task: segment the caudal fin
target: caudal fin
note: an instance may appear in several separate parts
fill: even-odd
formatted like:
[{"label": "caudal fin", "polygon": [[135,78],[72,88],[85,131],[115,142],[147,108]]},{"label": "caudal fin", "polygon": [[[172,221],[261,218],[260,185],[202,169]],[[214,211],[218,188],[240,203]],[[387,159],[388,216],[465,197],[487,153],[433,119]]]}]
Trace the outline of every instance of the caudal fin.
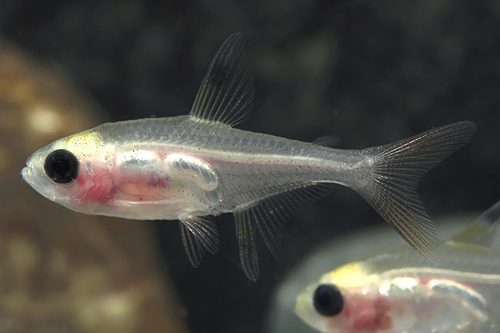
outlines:
[{"label": "caudal fin", "polygon": [[476,126],[473,122],[462,121],[434,129],[395,143],[378,147],[369,148],[365,150],[371,167],[371,177],[369,183],[364,187],[356,189],[375,209],[387,222],[391,224],[406,241],[423,255],[435,263],[439,263],[443,256],[443,244],[436,232],[435,228],[423,206],[417,193],[418,182],[424,174],[467,143],[476,132]]}]

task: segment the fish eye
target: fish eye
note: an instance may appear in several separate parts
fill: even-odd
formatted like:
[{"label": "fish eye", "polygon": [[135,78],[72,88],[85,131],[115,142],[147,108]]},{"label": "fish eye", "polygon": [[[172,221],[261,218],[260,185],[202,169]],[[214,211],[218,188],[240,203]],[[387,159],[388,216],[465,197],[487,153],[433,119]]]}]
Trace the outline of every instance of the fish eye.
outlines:
[{"label": "fish eye", "polygon": [[335,285],[331,284],[323,284],[318,286],[314,293],[313,298],[314,307],[319,314],[330,317],[338,314],[342,311],[343,307],[343,299],[341,294],[339,290]]},{"label": "fish eye", "polygon": [[79,163],[77,159],[72,153],[68,151],[63,149],[59,149],[52,152],[46,157],[44,165],[44,169],[49,178],[51,178],[54,182],[59,183],[65,184],[70,182],[75,179],[78,175]]}]

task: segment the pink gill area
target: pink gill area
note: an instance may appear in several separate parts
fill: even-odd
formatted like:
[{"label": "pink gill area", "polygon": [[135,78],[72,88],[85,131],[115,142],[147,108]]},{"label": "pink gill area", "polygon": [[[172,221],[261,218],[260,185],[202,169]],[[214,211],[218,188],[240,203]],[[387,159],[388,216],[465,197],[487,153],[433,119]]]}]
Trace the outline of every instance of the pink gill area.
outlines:
[{"label": "pink gill area", "polygon": [[350,328],[352,332],[386,330],[391,329],[393,324],[390,314],[390,308],[387,300],[381,297],[377,297],[376,299],[372,299],[364,297],[356,297],[355,301],[347,302],[344,312],[347,322],[351,323]]},{"label": "pink gill area", "polygon": [[131,203],[164,200],[169,197],[168,182],[169,181],[156,175],[134,175],[110,174],[107,169],[103,167],[99,168],[94,164],[92,170],[87,174],[80,175],[76,180],[79,188],[79,192],[84,194],[80,195],[82,202],[93,203],[98,203],[103,205],[112,204],[113,200],[127,201]]}]

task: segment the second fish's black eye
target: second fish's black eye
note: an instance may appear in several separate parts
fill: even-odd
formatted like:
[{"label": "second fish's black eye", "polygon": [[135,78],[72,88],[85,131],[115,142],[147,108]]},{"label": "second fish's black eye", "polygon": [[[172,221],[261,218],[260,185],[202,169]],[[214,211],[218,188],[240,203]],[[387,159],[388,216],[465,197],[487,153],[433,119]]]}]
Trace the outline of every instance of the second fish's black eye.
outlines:
[{"label": "second fish's black eye", "polygon": [[47,156],[44,165],[44,169],[49,178],[51,178],[54,182],[63,184],[68,183],[75,179],[78,175],[79,163],[76,157],[72,153],[68,151],[63,149],[59,149],[54,151]]},{"label": "second fish's black eye", "polygon": [[314,307],[319,314],[330,317],[338,314],[342,311],[343,307],[343,299],[341,294],[339,290],[335,285],[331,284],[323,284],[318,286],[314,293],[313,298]]}]

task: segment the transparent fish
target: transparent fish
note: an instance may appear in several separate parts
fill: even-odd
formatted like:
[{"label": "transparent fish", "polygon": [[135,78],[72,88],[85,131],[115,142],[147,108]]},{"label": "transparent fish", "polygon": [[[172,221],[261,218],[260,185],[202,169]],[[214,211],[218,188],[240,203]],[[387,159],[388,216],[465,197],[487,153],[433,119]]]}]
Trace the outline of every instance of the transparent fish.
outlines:
[{"label": "transparent fish", "polygon": [[445,244],[446,255],[439,266],[432,265],[408,246],[395,248],[372,255],[362,260],[345,265],[322,276],[317,283],[311,284],[298,296],[295,310],[299,317],[311,326],[322,332],[342,332],[427,333],[478,332],[487,333],[500,332],[500,252],[490,247],[500,219],[500,201],[483,214],[466,229]]},{"label": "transparent fish", "polygon": [[205,252],[217,253],[219,244],[218,233],[211,217],[224,213],[234,213],[242,266],[247,276],[254,281],[259,275],[256,240],[258,232],[274,257],[279,257],[279,243],[286,219],[310,201],[327,195],[337,183],[354,189],[374,207],[413,247],[432,260],[439,261],[442,244],[416,193],[418,182],[422,175],[467,142],[475,132],[476,126],[470,122],[459,122],[435,129],[392,144],[360,150],[344,150],[232,128],[249,116],[254,101],[253,80],[246,63],[241,34],[237,33],[228,37],[214,57],[202,82],[189,115],[164,118],[134,120],[107,124],[55,141],[32,154],[22,172],[23,179],[46,198],[78,212],[144,220],[179,220],[185,250],[192,264],[198,267]]}]

